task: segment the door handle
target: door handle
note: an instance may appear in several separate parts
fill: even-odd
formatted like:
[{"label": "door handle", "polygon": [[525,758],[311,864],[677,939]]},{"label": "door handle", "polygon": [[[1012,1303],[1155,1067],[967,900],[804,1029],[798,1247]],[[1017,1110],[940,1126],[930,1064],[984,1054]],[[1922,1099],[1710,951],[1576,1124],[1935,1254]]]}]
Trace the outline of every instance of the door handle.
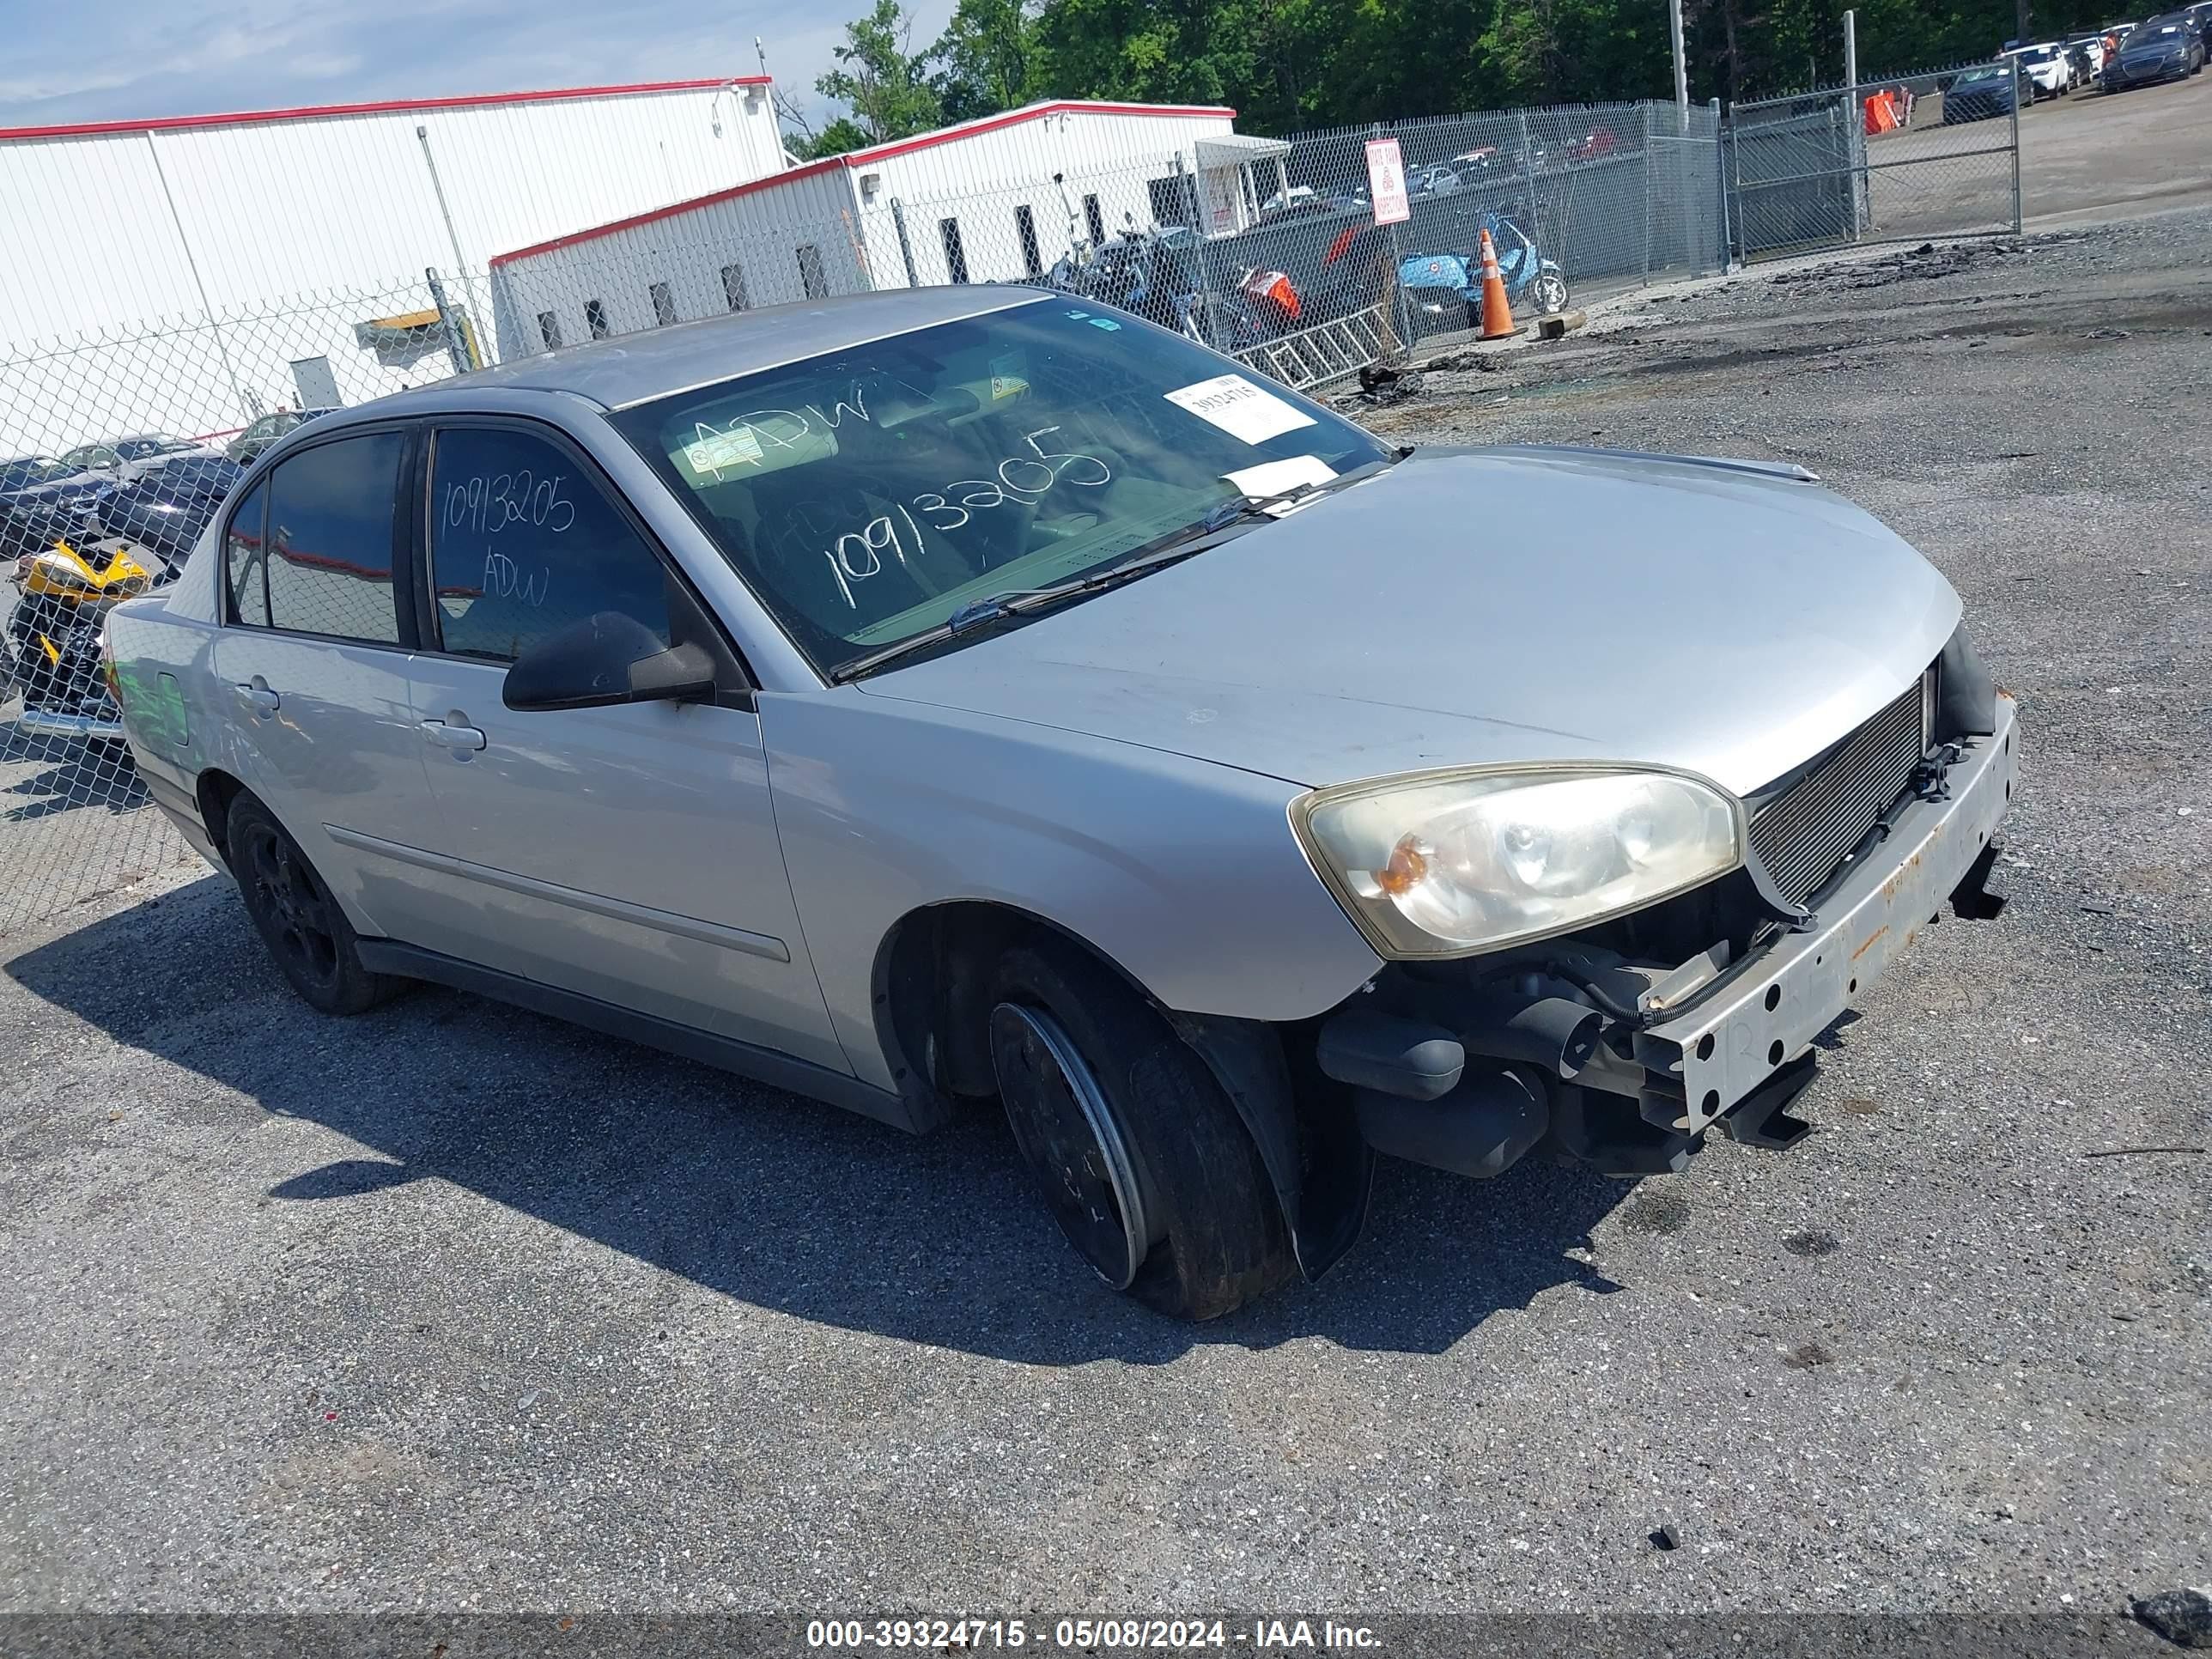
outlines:
[{"label": "door handle", "polygon": [[234,685],[236,696],[258,715],[274,714],[281,707],[281,697],[258,677],[252,682]]},{"label": "door handle", "polygon": [[434,744],[450,750],[462,751],[481,751],[487,746],[487,738],[480,729],[464,724],[456,724],[434,719],[427,719],[419,722],[419,727]]}]

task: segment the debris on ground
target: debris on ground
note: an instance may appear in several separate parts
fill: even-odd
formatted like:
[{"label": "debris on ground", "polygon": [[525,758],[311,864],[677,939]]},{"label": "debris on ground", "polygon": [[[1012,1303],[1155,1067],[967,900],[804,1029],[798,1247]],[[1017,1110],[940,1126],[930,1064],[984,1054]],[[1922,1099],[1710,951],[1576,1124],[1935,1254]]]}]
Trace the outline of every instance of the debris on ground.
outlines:
[{"label": "debris on ground", "polygon": [[1396,369],[1385,365],[1370,365],[1359,370],[1360,397],[1370,404],[1383,406],[1419,395],[1423,372],[1412,369]]},{"label": "debris on ground", "polygon": [[1678,1528],[1672,1522],[1662,1524],[1649,1534],[1650,1541],[1660,1551],[1673,1551],[1678,1547],[1680,1540]]},{"label": "debris on ground", "polygon": [[1444,354],[1427,361],[1424,366],[1425,371],[1437,373],[1473,371],[1486,373],[1498,373],[1504,366],[1502,358],[1495,353],[1469,350]]},{"label": "debris on ground", "polygon": [[2130,1609],[2139,1623],[2177,1645],[2192,1648],[2212,1648],[2212,1593],[2203,1589],[2172,1589],[2132,1601]]},{"label": "debris on ground", "polygon": [[1828,286],[1841,289],[1877,288],[1904,280],[1940,278],[1968,271],[1986,261],[2008,259],[2025,252],[2026,245],[2018,241],[1962,241],[1940,246],[1929,241],[1877,259],[1840,260],[1775,273],[1767,279],[1770,284],[1783,287]]}]

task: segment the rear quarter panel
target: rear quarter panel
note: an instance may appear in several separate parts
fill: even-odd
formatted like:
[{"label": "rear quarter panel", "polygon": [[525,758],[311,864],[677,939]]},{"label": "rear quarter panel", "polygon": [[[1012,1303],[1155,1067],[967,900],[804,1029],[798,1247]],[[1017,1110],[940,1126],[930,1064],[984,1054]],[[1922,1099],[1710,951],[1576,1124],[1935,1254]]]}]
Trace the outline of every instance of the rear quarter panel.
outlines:
[{"label": "rear quarter panel", "polygon": [[213,764],[242,776],[226,722],[227,703],[216,697],[210,653],[217,626],[210,537],[204,537],[176,581],[156,592],[125,602],[112,611],[105,625],[115,672],[125,737],[149,795],[204,856],[220,863],[199,817],[196,789],[200,771]]}]

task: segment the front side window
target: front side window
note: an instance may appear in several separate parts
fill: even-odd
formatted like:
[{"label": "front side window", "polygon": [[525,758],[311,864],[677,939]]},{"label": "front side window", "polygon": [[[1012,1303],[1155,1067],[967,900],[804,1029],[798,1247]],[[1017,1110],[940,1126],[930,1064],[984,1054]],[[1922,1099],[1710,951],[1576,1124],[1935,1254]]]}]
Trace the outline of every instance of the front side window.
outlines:
[{"label": "front side window", "polygon": [[268,623],[273,628],[378,644],[397,644],[399,639],[392,575],[394,519],[404,440],[397,432],[376,432],[323,444],[289,454],[268,474],[265,577]]},{"label": "front side window", "polygon": [[541,437],[514,428],[447,428],[438,433],[433,458],[428,544],[438,627],[447,652],[508,662],[533,644],[594,614],[610,611],[630,617],[668,642],[670,634],[663,566],[569,453]]},{"label": "front side window", "polygon": [[1387,459],[1388,451],[1358,427],[1189,343],[1115,313],[1054,299],[938,325],[620,411],[614,418],[815,664],[825,674],[938,626],[969,601],[1072,580],[1109,567],[1244,495],[1273,494]]}]

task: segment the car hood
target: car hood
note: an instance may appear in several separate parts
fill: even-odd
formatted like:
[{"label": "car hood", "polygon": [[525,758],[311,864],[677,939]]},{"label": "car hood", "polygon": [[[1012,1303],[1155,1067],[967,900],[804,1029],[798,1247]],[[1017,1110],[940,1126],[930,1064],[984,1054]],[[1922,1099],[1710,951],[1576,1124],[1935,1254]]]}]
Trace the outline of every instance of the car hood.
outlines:
[{"label": "car hood", "polygon": [[1821,750],[1900,694],[1936,655],[1958,623],[1961,605],[1944,578],[1893,532],[1796,470],[1585,450],[1420,451],[1399,466],[1163,571],[958,650],[860,681],[865,692],[1115,738],[1314,786],[1430,767],[1564,759],[1655,763],[1695,771],[1740,793],[1762,786]]}]

